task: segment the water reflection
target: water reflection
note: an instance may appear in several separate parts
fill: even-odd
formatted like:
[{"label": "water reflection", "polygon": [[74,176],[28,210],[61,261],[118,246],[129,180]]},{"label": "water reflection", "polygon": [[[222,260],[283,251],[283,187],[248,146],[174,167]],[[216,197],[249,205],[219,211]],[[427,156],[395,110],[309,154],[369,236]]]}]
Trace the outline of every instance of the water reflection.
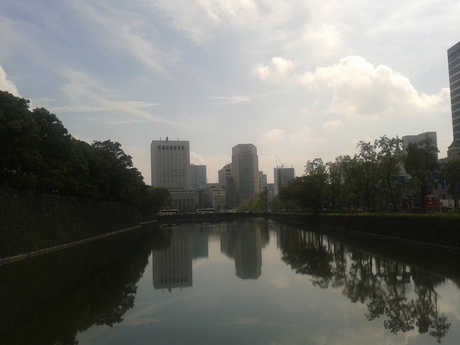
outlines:
[{"label": "water reflection", "polygon": [[[369,328],[376,326],[390,335],[411,334],[399,343],[420,344],[414,334],[424,335],[422,343],[447,342],[460,334],[459,305],[447,306],[446,296],[440,294],[447,285],[454,286],[457,296],[460,271],[446,278],[428,262],[425,266],[423,257],[431,257],[425,249],[414,253],[418,258],[416,265],[361,250],[319,233],[304,231],[266,220],[247,221],[210,224],[186,224],[157,227],[134,239],[121,238],[114,242],[94,244],[12,265],[0,266],[0,344],[99,344],[190,343],[189,336],[199,334],[203,338],[194,338],[195,343],[257,344],[278,343],[300,344],[321,342],[325,335],[311,320],[322,320],[327,334],[335,331],[339,340],[322,343],[354,343],[342,341],[339,329],[356,327],[340,324],[340,317],[352,319],[350,311],[358,312]],[[274,279],[292,275],[291,284],[273,284]],[[339,309],[341,299],[351,302]],[[459,260],[444,263],[455,267]],[[360,332],[363,327],[349,332]],[[74,283],[77,275],[80,282]]]},{"label": "water reflection", "polygon": [[451,325],[444,314],[438,311],[438,294],[435,288],[446,281],[444,278],[430,274],[422,270],[348,247],[318,233],[302,232],[296,230],[282,231],[281,246],[283,254],[282,260],[299,274],[305,274],[310,275],[314,285],[323,288],[333,287],[340,290],[354,303],[359,302],[368,306],[366,316],[370,321],[382,317],[386,318],[383,322],[384,327],[393,333],[406,332],[415,329],[421,334],[427,333],[439,342],[445,336]]},{"label": "water reflection", "polygon": [[230,258],[235,259],[235,264],[236,276],[242,279],[257,279],[261,275],[262,259],[262,240],[261,229],[256,226],[248,228],[247,224],[236,222],[235,223],[227,225],[227,227],[221,231],[221,252],[225,254]]}]

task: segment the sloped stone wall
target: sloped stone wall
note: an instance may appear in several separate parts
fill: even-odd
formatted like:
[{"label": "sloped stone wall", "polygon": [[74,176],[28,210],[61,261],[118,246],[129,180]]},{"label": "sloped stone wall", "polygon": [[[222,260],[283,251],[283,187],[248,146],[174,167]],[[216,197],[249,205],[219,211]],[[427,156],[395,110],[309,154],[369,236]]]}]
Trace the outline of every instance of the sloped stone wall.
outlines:
[{"label": "sloped stone wall", "polygon": [[21,191],[4,188],[0,188],[0,258],[8,257],[73,242],[118,230],[139,225],[141,219],[138,209],[120,203],[100,201]]}]

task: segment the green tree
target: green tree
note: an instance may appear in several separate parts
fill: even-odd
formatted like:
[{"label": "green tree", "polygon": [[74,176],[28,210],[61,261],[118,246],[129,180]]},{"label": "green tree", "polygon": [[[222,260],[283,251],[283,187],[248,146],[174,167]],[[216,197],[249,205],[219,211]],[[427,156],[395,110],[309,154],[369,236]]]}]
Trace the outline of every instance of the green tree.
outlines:
[{"label": "green tree", "polygon": [[43,164],[43,160],[38,150],[41,139],[39,135],[39,128],[30,115],[29,106],[29,101],[15,96],[5,91],[0,91],[0,184],[16,188],[31,189],[35,188],[38,180],[37,175]]},{"label": "green tree", "polygon": [[385,196],[385,205],[392,204],[394,208],[399,203],[398,190],[399,185],[397,179],[404,156],[404,152],[402,149],[402,140],[398,138],[389,138],[384,135],[374,142],[374,147],[379,150],[377,154],[378,162],[378,167],[377,171],[379,177],[382,182]]},{"label": "green tree", "polygon": [[312,161],[307,161],[305,168],[304,189],[304,193],[306,193],[305,199],[307,207],[312,210],[315,215],[322,209],[324,204],[325,198],[326,189],[328,185],[328,177],[327,166],[323,162],[321,158],[317,158]]},{"label": "green tree", "polygon": [[378,180],[377,177],[378,166],[377,165],[377,154],[373,145],[369,142],[360,141],[357,147],[359,147],[360,151],[356,158],[359,165],[361,169],[361,184],[360,192],[364,200],[366,210],[375,209],[375,204],[376,188]]},{"label": "green tree", "polygon": [[43,108],[36,108],[31,112],[32,117],[39,129],[40,143],[38,147],[39,152],[43,160],[43,166],[40,170],[38,183],[36,190],[40,192],[63,192],[65,188],[69,168],[68,164],[72,156],[71,153],[72,139],[67,130],[56,116]]},{"label": "green tree", "polygon": [[404,168],[410,176],[410,185],[416,196],[420,198],[422,210],[426,212],[426,204],[425,197],[431,193],[431,187],[430,183],[433,173],[439,170],[439,164],[437,160],[437,154],[439,151],[431,138],[427,137],[418,143],[409,143],[404,160]]}]

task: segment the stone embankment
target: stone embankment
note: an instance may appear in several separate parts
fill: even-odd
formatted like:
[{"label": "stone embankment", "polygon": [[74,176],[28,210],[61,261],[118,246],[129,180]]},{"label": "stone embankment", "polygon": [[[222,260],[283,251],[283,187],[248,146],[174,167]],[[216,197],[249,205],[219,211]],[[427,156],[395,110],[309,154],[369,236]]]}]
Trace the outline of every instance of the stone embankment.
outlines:
[{"label": "stone embankment", "polygon": [[330,234],[335,234],[356,236],[407,243],[460,252],[460,216],[453,215],[429,214],[417,215],[411,214],[334,214],[313,216],[304,214],[271,214],[268,218],[299,227],[305,226],[309,228],[314,227]]},{"label": "stone embankment", "polygon": [[107,202],[54,195],[13,190],[6,188],[0,188],[0,260],[5,258],[38,251],[53,247],[60,246],[80,241],[140,225],[141,217],[138,210],[127,205],[113,202]]}]

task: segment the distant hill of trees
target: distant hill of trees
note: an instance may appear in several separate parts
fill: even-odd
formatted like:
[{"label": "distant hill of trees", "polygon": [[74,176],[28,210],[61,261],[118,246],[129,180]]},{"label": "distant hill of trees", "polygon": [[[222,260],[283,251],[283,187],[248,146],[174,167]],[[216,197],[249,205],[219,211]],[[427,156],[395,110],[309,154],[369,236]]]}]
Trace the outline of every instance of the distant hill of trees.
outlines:
[{"label": "distant hill of trees", "polygon": [[29,100],[17,97],[8,92],[0,91],[0,186],[18,189],[92,199],[130,203],[138,208],[155,212],[170,201],[170,194],[166,189],[156,188],[146,185],[140,172],[133,166],[132,157],[124,153],[120,143],[109,140],[103,141],[94,141],[91,145],[72,137],[57,116],[43,108],[29,109]]}]

